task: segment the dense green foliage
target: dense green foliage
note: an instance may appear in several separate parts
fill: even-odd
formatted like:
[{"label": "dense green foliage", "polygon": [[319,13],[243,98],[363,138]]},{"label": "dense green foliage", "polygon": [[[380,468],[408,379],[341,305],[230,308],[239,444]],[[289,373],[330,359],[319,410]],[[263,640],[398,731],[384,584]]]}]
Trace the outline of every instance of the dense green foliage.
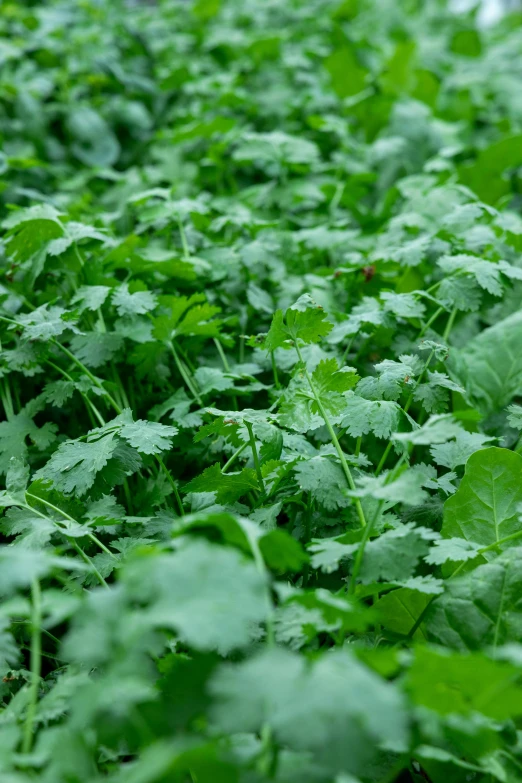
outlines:
[{"label": "dense green foliage", "polygon": [[13,2],[1,3],[0,137],[1,141],[0,434],[0,679],[0,783],[264,783],[461,783],[522,782],[522,436],[522,200],[522,24],[514,15],[493,29],[479,30],[472,15],[456,17],[439,0],[169,0],[125,6],[120,0]]}]

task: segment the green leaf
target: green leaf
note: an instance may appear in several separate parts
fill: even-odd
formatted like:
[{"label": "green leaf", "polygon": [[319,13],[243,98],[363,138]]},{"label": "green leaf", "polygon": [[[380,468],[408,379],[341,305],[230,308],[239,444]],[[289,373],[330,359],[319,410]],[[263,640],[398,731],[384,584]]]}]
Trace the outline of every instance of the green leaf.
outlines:
[{"label": "green leaf", "polygon": [[15,547],[9,546],[0,546],[0,595],[7,596],[22,588],[28,587],[34,579],[39,579],[50,573],[55,568],[60,568],[81,571],[85,570],[85,565],[64,557],[56,557],[45,551],[31,549],[20,546]]},{"label": "green leaf", "polygon": [[430,447],[430,452],[435,463],[452,469],[465,464],[471,455],[477,451],[490,444],[494,439],[481,433],[470,433],[466,431],[462,431],[456,436],[455,440],[441,445],[434,445]]},{"label": "green leaf", "polygon": [[399,503],[403,503],[407,505],[418,505],[426,499],[427,494],[422,487],[426,486],[430,477],[421,465],[408,469],[391,481],[388,481],[388,475],[383,473],[379,476],[372,476],[366,475],[358,477],[355,482],[356,490],[347,492],[350,496],[364,498],[368,497],[383,501],[390,507]]},{"label": "green leaf", "polygon": [[[2,226],[8,230],[7,250],[10,256],[14,261],[23,262],[39,254],[45,255],[49,243],[59,237],[65,232],[60,219],[61,213],[49,204],[39,204],[31,207],[19,209],[11,213],[4,219]],[[43,260],[39,270],[43,267]]]},{"label": "green leaf", "polygon": [[23,460],[27,457],[28,453],[27,439],[33,442],[38,450],[44,451],[55,439],[57,427],[51,422],[47,422],[40,428],[35,424],[28,408],[22,410],[17,415],[7,421],[0,422],[0,472],[5,474],[9,470],[11,457]]},{"label": "green leaf", "polygon": [[479,650],[503,644],[522,641],[522,611],[520,605],[520,592],[522,585],[521,547],[513,547],[491,562],[481,565],[463,576],[455,577],[447,583],[446,592],[432,606],[426,620],[427,632],[432,640],[447,647],[460,650]]},{"label": "green leaf", "polygon": [[519,348],[522,337],[522,312],[517,312],[487,329],[466,343],[465,350],[452,353],[451,367],[457,379],[465,388],[477,407],[486,415],[505,408],[515,396],[522,394],[522,356]]},{"label": "green leaf", "polygon": [[521,715],[522,706],[522,688],[517,682],[519,671],[515,666],[504,662],[491,660],[479,653],[464,655],[427,647],[416,647],[414,661],[407,675],[406,684],[407,691],[414,702],[442,715],[456,714],[469,715],[475,711],[497,720],[504,720]]},{"label": "green leaf", "polygon": [[[383,627],[394,634],[402,636],[408,636],[418,619],[429,604],[431,599],[428,594],[405,587],[389,592],[373,604]],[[421,623],[414,633],[413,640],[426,640],[425,622]]]},{"label": "green leaf", "polygon": [[480,287],[486,290],[491,294],[497,296],[501,296],[503,290],[500,279],[500,270],[497,264],[479,258],[468,254],[460,254],[455,256],[444,256],[438,260],[438,264],[445,273],[452,274],[457,272],[472,275]]},{"label": "green leaf", "polygon": [[349,45],[344,45],[333,51],[325,61],[325,67],[329,73],[332,82],[332,86],[336,93],[342,98],[355,95],[363,90],[365,86],[367,73],[358,61],[357,57],[353,49]]},{"label": "green leaf", "polygon": [[456,493],[446,501],[444,508],[444,519],[441,533],[444,538],[458,537],[486,546],[514,533],[521,529],[516,506],[522,502],[522,456],[506,449],[491,447],[474,453],[466,464],[465,474]]},{"label": "green leaf", "polygon": [[47,464],[35,474],[35,478],[51,482],[55,488],[67,495],[72,494],[84,495],[93,485],[97,474],[105,467],[117,448],[118,442],[112,432],[94,442],[70,441],[60,445]]},{"label": "green leaf", "polygon": [[19,324],[23,327],[25,339],[47,341],[62,334],[69,329],[73,331],[78,332],[70,313],[58,306],[50,306],[45,304],[28,314],[18,315],[17,319]]},{"label": "green leaf", "polygon": [[376,400],[367,400],[353,392],[349,391],[345,394],[346,406],[340,423],[352,437],[359,437],[372,432],[377,438],[389,438],[392,432],[396,431],[399,425],[401,410],[400,406],[394,401]]},{"label": "green leaf", "polygon": [[183,641],[200,650],[215,650],[225,655],[232,649],[245,646],[251,641],[255,626],[267,617],[267,587],[265,578],[251,561],[246,561],[237,550],[217,546],[201,540],[184,541],[177,552],[139,559],[124,567],[122,577],[127,590],[138,600],[148,604],[143,620],[149,627],[169,628],[175,631]]},{"label": "green leaf", "polygon": [[441,565],[449,561],[454,562],[464,562],[477,557],[480,549],[480,545],[472,541],[456,537],[451,538],[436,540],[427,556],[424,558],[427,563],[433,565]]},{"label": "green leaf", "polygon": [[171,448],[172,444],[172,438],[179,432],[176,427],[165,425],[158,423],[140,419],[134,422],[130,422],[123,424],[119,431],[119,435],[138,451],[145,454],[158,454]]},{"label": "green leaf", "polygon": [[122,348],[123,344],[123,338],[119,334],[108,332],[88,332],[81,335],[75,335],[71,342],[71,350],[77,358],[88,367],[93,368],[97,368],[112,360]]},{"label": "green leaf", "polygon": [[275,314],[269,331],[265,341],[265,348],[271,352],[280,347],[289,348],[294,340],[307,344],[318,342],[332,330],[333,326],[330,322],[326,321],[326,315],[321,307],[316,304],[309,296],[303,296],[291,307],[287,310],[285,316],[280,309]]},{"label": "green leaf", "polygon": [[418,357],[405,355],[400,357],[398,361],[387,359],[375,365],[378,376],[375,378],[370,376],[362,379],[358,384],[357,393],[364,397],[375,400],[397,400],[405,387],[411,383],[420,370],[422,365]]},{"label": "green leaf", "polygon": [[6,489],[13,497],[19,495],[23,497],[25,496],[25,492],[29,481],[30,469],[28,465],[18,457],[13,457],[10,459],[9,468],[6,477]]},{"label": "green leaf", "polygon": [[438,296],[440,300],[446,307],[466,312],[479,310],[482,296],[480,288],[474,278],[466,277],[447,277],[443,279],[439,288]]},{"label": "green leaf", "polygon": [[85,310],[95,311],[99,309],[106,300],[111,290],[108,286],[102,285],[94,285],[90,286],[81,286],[76,292],[71,301],[72,303],[78,305],[81,312]]},{"label": "green leaf", "polygon": [[246,468],[238,473],[232,473],[222,474],[219,463],[217,463],[205,469],[201,475],[194,478],[185,486],[185,492],[215,492],[217,502],[226,504],[234,502],[251,490],[259,490],[255,469]]},{"label": "green leaf", "polygon": [[422,426],[407,433],[394,432],[393,439],[402,442],[418,445],[426,445],[446,443],[448,441],[459,436],[463,433],[463,429],[453,417],[451,414],[431,416]]},{"label": "green leaf", "polygon": [[[279,421],[282,425],[295,430],[303,432],[322,426],[324,422],[317,403],[304,372],[304,368],[298,363],[295,375],[287,388],[280,406]],[[346,367],[339,370],[337,359],[323,359],[317,366],[311,377],[314,389],[325,411],[333,421],[337,422],[346,405],[344,393],[356,384],[359,377],[351,367]]]},{"label": "green leaf", "polygon": [[508,421],[511,426],[517,429],[522,429],[522,406],[518,405],[512,405],[508,407]]},{"label": "green leaf", "polygon": [[73,139],[72,152],[79,160],[87,166],[111,166],[117,161],[120,154],[120,146],[116,137],[102,116],[92,108],[88,106],[76,106],[70,113],[67,120],[67,127]]},{"label": "green leaf", "polygon": [[311,563],[313,568],[320,569],[327,573],[334,571],[339,567],[340,563],[354,555],[359,547],[359,542],[362,534],[358,533],[353,534],[349,533],[341,537],[341,539],[333,538],[314,539],[308,548],[313,554]]},{"label": "green leaf", "polygon": [[147,454],[157,454],[170,448],[172,438],[177,432],[176,428],[144,420],[132,421],[130,410],[126,411],[104,426],[89,431],[86,436],[86,441],[78,440],[62,443],[45,466],[36,473],[35,477],[51,482],[55,488],[67,495],[71,494],[84,495],[93,485],[98,474],[107,467],[108,471],[105,477],[110,483],[120,483],[128,475],[140,467],[140,461],[135,452]]},{"label": "green leaf", "polygon": [[309,559],[306,553],[298,542],[288,534],[285,530],[279,529],[275,529],[267,532],[260,539],[259,545],[264,561],[269,568],[277,572],[284,573],[291,571],[298,572]]},{"label": "green leaf", "polygon": [[217,702],[213,710],[213,725],[222,732],[232,733],[240,731],[259,732],[266,723],[271,728],[277,741],[295,750],[313,753],[316,760],[331,773],[342,771],[361,773],[375,755],[377,748],[385,742],[397,750],[405,749],[408,739],[408,730],[403,698],[394,686],[382,680],[346,651],[335,651],[321,657],[308,665],[304,659],[283,649],[267,650],[240,664],[223,666],[211,681],[211,691]]},{"label": "green leaf", "polygon": [[144,291],[140,290],[130,293],[128,284],[124,283],[113,291],[112,298],[112,303],[116,308],[120,316],[145,314],[151,311],[156,307],[157,303],[155,295],[148,291]]},{"label": "green leaf", "polygon": [[423,318],[425,311],[425,306],[421,301],[412,294],[398,294],[384,291],[381,295],[381,299],[384,305],[384,309],[394,314],[399,318]]},{"label": "green leaf", "polygon": [[317,456],[305,461],[300,461],[295,465],[294,470],[301,489],[311,492],[318,502],[326,509],[330,511],[349,506],[352,502],[346,493],[346,479],[340,466],[329,457]]},{"label": "green leaf", "polygon": [[405,580],[412,576],[422,557],[427,554],[429,547],[428,542],[439,535],[424,527],[415,527],[411,522],[388,531],[368,542],[365,549],[360,574],[361,581],[367,584],[379,581],[390,581]]}]

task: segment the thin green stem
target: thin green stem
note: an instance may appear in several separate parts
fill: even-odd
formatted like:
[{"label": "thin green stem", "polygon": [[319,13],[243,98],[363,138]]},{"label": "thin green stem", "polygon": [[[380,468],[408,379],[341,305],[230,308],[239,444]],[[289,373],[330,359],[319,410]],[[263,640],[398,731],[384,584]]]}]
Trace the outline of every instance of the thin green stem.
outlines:
[{"label": "thin green stem", "polygon": [[126,477],[123,482],[123,488],[128,511],[131,514],[133,514],[133,507],[132,498],[130,490],[129,483]]},{"label": "thin green stem", "polygon": [[4,381],[6,399],[7,399],[10,410],[13,417],[16,414],[13,403],[10,384],[8,376],[5,376]]},{"label": "thin green stem", "polygon": [[184,509],[183,505],[176,483],[173,478],[170,472],[160,456],[156,454],[156,459],[158,463],[163,471],[173,490],[173,493],[177,503],[180,516],[183,517],[184,515]]},{"label": "thin green stem", "polygon": [[[73,243],[73,248],[76,256],[79,262],[81,268],[83,269],[85,262],[80,253],[76,242]],[[73,283],[73,287],[75,287],[74,285]]]},{"label": "thin green stem", "polygon": [[176,366],[182,378],[193,397],[201,408],[204,406],[202,399],[195,387],[189,375],[180,358],[175,346],[174,341],[170,341],[169,344]]},{"label": "thin green stem", "polygon": [[[74,539],[68,536],[64,530],[57,526],[57,531],[61,533],[68,542],[77,552],[80,556],[88,565],[99,581],[104,587],[108,588],[108,585],[105,580],[101,575],[91,559],[81,548]],[[41,518],[56,524],[55,520],[48,517],[37,509],[29,505],[25,505],[26,508]],[[42,500],[36,496],[32,496],[38,500]],[[26,493],[28,496],[30,493]]]},{"label": "thin green stem", "polygon": [[[49,638],[56,644],[60,646],[62,643],[58,638],[44,628],[41,628],[41,632]],[[31,625],[31,620],[22,620],[20,621],[11,621],[11,625]]]},{"label": "thin green stem", "polygon": [[227,471],[247,446],[249,442],[245,442],[236,450],[225,464],[221,470],[224,475]]},{"label": "thin green stem", "polygon": [[[408,398],[403,408],[404,413],[407,413],[413,401],[415,392],[420,384],[422,379],[432,360],[435,350],[432,350],[420,373]],[[380,474],[386,462],[388,456],[392,448],[392,441],[390,440],[380,460],[375,472],[376,477]]]},{"label": "thin green stem", "polygon": [[254,464],[259,485],[263,496],[266,497],[266,491],[262,474],[260,461],[257,449],[257,446],[251,422],[245,421],[245,425],[249,434],[249,440],[253,455]]},{"label": "thin green stem", "polygon": [[32,583],[31,592],[32,605],[31,618],[31,650],[30,663],[31,677],[29,691],[29,697],[24,727],[22,749],[24,754],[28,754],[32,748],[33,736],[34,722],[38,697],[38,693],[41,676],[41,662],[42,658],[41,641],[42,610],[41,603],[41,593],[39,581],[35,579]]},{"label": "thin green stem", "polygon": [[[26,497],[33,499],[60,514],[64,518],[76,524],[80,524],[80,523],[64,511],[45,499],[28,492],[26,492]],[[114,558],[117,556],[109,550],[95,535],[89,532],[84,534],[104,552]]]},{"label": "thin green stem", "polygon": [[[305,547],[310,543],[312,530],[312,516],[314,501],[314,497],[312,493],[308,491],[307,501],[304,515],[305,525],[304,543]],[[308,560],[304,566],[302,578],[302,585],[303,589],[307,585],[310,573],[310,565]]]},{"label": "thin green stem", "polygon": [[353,344],[356,335],[353,335],[349,341],[343,353],[340,363],[342,367],[345,363],[345,362]]},{"label": "thin green stem", "polygon": [[493,543],[478,550],[478,553],[481,554],[493,550],[506,543],[510,541],[515,540],[522,537],[522,530],[519,531],[504,537]]},{"label": "thin green stem", "polygon": [[0,321],[3,321],[10,324],[14,325],[19,328],[22,329],[24,328],[22,324],[21,324],[15,320],[4,316],[0,316]]},{"label": "thin green stem", "polygon": [[185,260],[190,259],[190,249],[189,249],[183,224],[180,218],[178,216],[178,225],[183,251],[183,256]]},{"label": "thin green stem", "polygon": [[275,388],[279,390],[280,389],[280,385],[274,351],[271,351],[270,355],[271,357],[271,363],[274,380]]},{"label": "thin green stem", "polygon": [[[381,501],[378,506],[374,514],[365,529],[355,558],[350,580],[348,593],[351,594],[355,593],[357,579],[361,568],[364,552],[374,526],[379,518],[384,506],[384,501]],[[404,452],[393,469],[386,477],[385,484],[388,484],[393,481],[402,464],[405,460],[408,452]]]},{"label": "thin green stem", "polygon": [[102,586],[108,589],[109,586],[91,559],[83,550],[77,543],[74,539],[68,539],[70,544],[84,561],[90,568]]},{"label": "thin green stem", "polygon": [[443,334],[443,341],[447,342],[450,334],[453,327],[456,316],[458,311],[454,307],[450,315]]},{"label": "thin green stem", "polygon": [[[214,343],[217,349],[224,368],[225,372],[230,373],[230,366],[227,358],[220,341],[218,338],[214,338]],[[235,411],[238,410],[238,404],[236,395],[231,395]]]},{"label": "thin green stem", "polygon": [[122,407],[129,408],[131,407],[128,399],[127,394],[122,381],[115,364],[111,361],[111,370],[113,375],[113,379],[120,396]]},{"label": "thin green stem", "polygon": [[[306,378],[320,413],[324,421],[335,449],[338,455],[348,486],[353,493],[357,490],[348,464],[345,456],[328,415],[322,404],[320,397],[317,392],[302,356],[301,351],[296,341],[295,347]],[[365,528],[367,524],[361,502],[359,498],[354,498],[354,500],[361,527]]]},{"label": "thin green stem", "polygon": [[5,414],[7,421],[12,420],[14,416],[14,412],[12,402],[6,393],[3,385],[0,381],[0,398],[2,402],[4,409]]},{"label": "thin green stem", "polygon": [[214,338],[214,343],[217,349],[220,356],[225,372],[230,372],[230,367],[227,358],[220,341],[218,338]]},{"label": "thin green stem", "polygon": [[266,565],[259,546],[257,532],[251,528],[243,528],[248,540],[258,571],[266,580],[266,600],[267,616],[266,620],[267,642],[268,646],[272,647],[275,643],[275,635],[273,621],[273,611],[272,600],[270,590],[270,573]]},{"label": "thin green stem", "polygon": [[355,593],[357,578],[361,567],[365,549],[376,520],[378,519],[384,503],[381,502],[376,511],[364,529],[362,538],[354,560],[348,591],[351,596]]},{"label": "thin green stem", "polygon": [[337,185],[334,194],[330,203],[329,208],[330,216],[333,216],[339,204],[344,193],[346,186],[346,182],[340,181]]},{"label": "thin green stem", "polygon": [[93,383],[102,391],[104,395],[118,415],[122,413],[122,409],[110,394],[104,387],[102,383],[96,378],[80,360],[64,346],[59,342],[51,337],[50,342],[62,350],[72,362],[76,364]]},{"label": "thin green stem", "polygon": [[441,306],[435,312],[424,325],[421,330],[419,334],[419,338],[422,338],[428,330],[432,324],[445,310],[445,308]]},{"label": "thin green stem", "polygon": [[[93,413],[97,420],[100,426],[104,426],[106,422],[98,409],[91,400],[87,397],[85,393],[81,392],[80,393],[89,411]],[[45,360],[48,365],[52,367],[61,374],[68,380],[74,383],[72,376],[52,361],[47,359]]]}]

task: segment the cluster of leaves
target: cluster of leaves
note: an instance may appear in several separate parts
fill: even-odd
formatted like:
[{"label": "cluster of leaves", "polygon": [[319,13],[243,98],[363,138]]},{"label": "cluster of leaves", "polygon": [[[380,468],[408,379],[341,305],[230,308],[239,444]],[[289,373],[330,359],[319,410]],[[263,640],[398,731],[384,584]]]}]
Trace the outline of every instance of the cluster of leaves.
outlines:
[{"label": "cluster of leaves", "polygon": [[5,783],[389,783],[522,783],[522,187],[521,16],[511,15],[489,30],[478,28],[474,12],[456,16],[443,0],[162,0],[154,3],[107,0],[24,2],[2,3],[0,51],[1,239],[0,262],[0,599],[0,782]]}]

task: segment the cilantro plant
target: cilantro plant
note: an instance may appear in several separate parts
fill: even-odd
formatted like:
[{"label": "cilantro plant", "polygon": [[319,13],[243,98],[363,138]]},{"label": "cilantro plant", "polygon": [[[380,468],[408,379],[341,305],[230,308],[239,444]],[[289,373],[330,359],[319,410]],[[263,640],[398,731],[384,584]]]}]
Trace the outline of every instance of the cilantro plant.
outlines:
[{"label": "cilantro plant", "polygon": [[104,0],[29,2],[2,3],[0,102],[0,783],[494,783],[522,783],[522,183],[522,16],[514,12],[490,28],[479,26],[476,10],[458,16],[444,0]]}]

